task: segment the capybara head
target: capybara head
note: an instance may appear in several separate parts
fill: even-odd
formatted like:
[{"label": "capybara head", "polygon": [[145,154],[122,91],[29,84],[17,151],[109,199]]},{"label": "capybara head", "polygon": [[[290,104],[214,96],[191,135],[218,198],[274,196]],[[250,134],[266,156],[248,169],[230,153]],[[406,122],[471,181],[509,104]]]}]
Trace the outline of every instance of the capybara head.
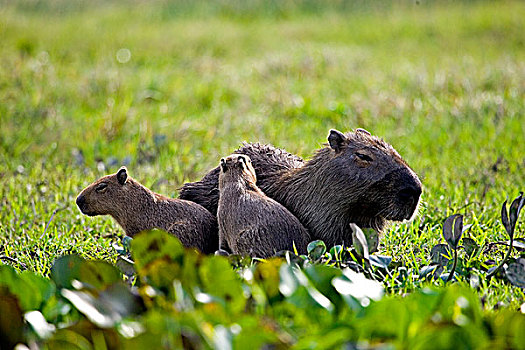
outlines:
[{"label": "capybara head", "polygon": [[239,154],[233,154],[220,160],[220,168],[219,185],[221,188],[225,182],[232,181],[237,181],[241,180],[244,184],[249,185],[255,185],[256,181],[256,174],[251,162],[250,157],[245,155]]},{"label": "capybara head", "polygon": [[368,131],[356,128],[355,132],[344,134],[336,130],[330,130],[328,140],[330,157],[316,157],[320,163],[324,163],[325,171],[321,174],[331,179],[316,179],[324,182],[331,187],[328,192],[334,204],[340,205],[361,225],[381,229],[387,220],[401,221],[411,219],[417,209],[421,193],[421,183],[418,177],[401,157],[393,147],[381,139],[371,135]]},{"label": "capybara head", "polygon": [[103,215],[115,215],[117,211],[126,207],[126,203],[131,200],[129,187],[133,186],[132,181],[128,176],[126,167],[121,167],[116,174],[108,175],[101,178],[91,184],[81,191],[76,200],[76,203],[82,213],[90,216]]}]

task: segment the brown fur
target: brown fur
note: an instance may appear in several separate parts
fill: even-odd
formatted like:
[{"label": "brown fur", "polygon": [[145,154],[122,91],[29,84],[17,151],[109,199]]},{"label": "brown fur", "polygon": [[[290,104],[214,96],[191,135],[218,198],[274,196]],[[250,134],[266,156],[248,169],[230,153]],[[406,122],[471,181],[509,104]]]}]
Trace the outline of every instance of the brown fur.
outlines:
[{"label": "brown fur", "polygon": [[90,216],[101,215],[111,215],[125,231],[127,235],[132,237],[142,231],[155,228],[164,230],[173,234],[178,237],[183,245],[187,247],[194,247],[205,253],[213,253],[218,247],[218,239],[216,218],[201,206],[193,202],[177,199],[171,199],[150,190],[128,176],[126,168],[122,167],[116,174],[104,176],[84,189],[77,198],[76,202],[82,213]]},{"label": "brown fur", "polygon": [[[362,227],[372,227],[381,231],[388,220],[401,221],[410,219],[416,212],[421,192],[421,183],[417,176],[391,145],[360,128],[355,131],[344,134],[335,130],[330,131],[327,145],[316,152],[311,160],[304,162],[300,158],[285,151],[267,145],[253,144],[245,144],[234,153],[249,155],[257,176],[257,186],[267,195],[283,205],[300,220],[313,239],[323,239],[328,246],[342,243],[351,244],[351,231],[349,224],[354,223]],[[215,215],[217,209],[219,168],[214,168],[201,181],[184,185],[180,193],[180,198],[193,201],[202,205]]]},{"label": "brown fur", "polygon": [[256,185],[256,178],[255,171],[248,156],[235,154],[221,159],[219,182],[220,195],[217,215],[219,226],[219,245],[222,251],[230,248],[232,253],[267,258],[282,250],[293,250],[294,244],[299,253],[305,253],[309,238],[308,233],[298,219],[283,206],[274,200],[266,196]]}]

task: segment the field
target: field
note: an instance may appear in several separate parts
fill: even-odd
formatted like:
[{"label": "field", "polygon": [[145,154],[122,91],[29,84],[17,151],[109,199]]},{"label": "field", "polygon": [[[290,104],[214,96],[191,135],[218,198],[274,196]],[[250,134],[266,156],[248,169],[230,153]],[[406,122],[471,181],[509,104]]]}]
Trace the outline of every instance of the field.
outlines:
[{"label": "field", "polygon": [[[391,143],[421,177],[424,188],[419,216],[411,223],[393,223],[382,236],[379,254],[389,256],[412,276],[431,261],[431,248],[443,241],[441,228],[446,217],[456,213],[464,214],[464,224],[472,224],[463,236],[472,238],[481,248],[476,258],[464,259],[458,285],[472,285],[468,268],[475,268],[483,278],[475,290],[484,314],[491,315],[493,309],[524,310],[525,296],[522,288],[510,284],[505,278],[484,279],[485,270],[502,260],[507,247],[488,243],[508,241],[500,216],[502,202],[516,198],[525,188],[525,2],[384,2],[383,6],[339,1],[325,7],[309,1],[273,3],[224,1],[207,7],[204,2],[164,2],[96,3],[92,6],[73,1],[67,6],[61,1],[0,3],[0,8],[0,252],[2,264],[48,277],[55,258],[68,254],[115,263],[123,232],[111,218],[82,216],[75,204],[76,195],[88,184],[126,164],[130,175],[155,191],[175,197],[181,184],[198,179],[244,141],[270,143],[307,158],[326,141],[329,128],[347,131],[361,126]],[[440,278],[421,282],[414,278],[410,283],[386,289],[385,300],[433,286],[445,289]],[[525,237],[523,212],[515,230],[515,237]],[[516,248],[511,258],[523,256],[523,248]]]}]

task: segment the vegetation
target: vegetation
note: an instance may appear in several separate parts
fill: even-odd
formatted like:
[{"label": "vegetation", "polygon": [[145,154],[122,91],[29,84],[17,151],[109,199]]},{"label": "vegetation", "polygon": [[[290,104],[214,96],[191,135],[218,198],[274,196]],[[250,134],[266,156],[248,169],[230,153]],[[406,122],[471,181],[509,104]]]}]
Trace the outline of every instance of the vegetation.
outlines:
[{"label": "vegetation", "polygon": [[[130,347],[140,342],[167,346],[238,348],[270,342],[279,347],[326,348],[348,345],[367,348],[388,344],[403,347],[523,347],[524,306],[523,273],[525,219],[519,217],[519,192],[525,188],[525,86],[525,3],[519,2],[410,3],[382,2],[383,6],[343,1],[324,6],[308,1],[258,2],[184,2],[87,3],[51,1],[0,2],[0,259],[0,311],[14,321],[10,332],[0,320],[1,342],[25,342],[51,348],[76,342],[79,348]],[[203,257],[181,249],[176,240],[155,232],[132,241],[131,248],[136,274],[122,256],[122,230],[108,217],[83,217],[73,203],[78,191],[97,178],[127,164],[134,177],[157,192],[173,196],[184,182],[198,179],[244,140],[271,143],[307,158],[325,141],[329,128],[347,130],[361,126],[392,143],[423,180],[424,190],[419,216],[411,223],[392,224],[381,238],[378,250],[367,259],[362,243],[351,249],[312,243],[309,256],[298,258],[292,254],[261,264],[242,258]],[[145,249],[155,240],[170,246],[172,250]],[[124,283],[119,272],[108,264],[116,264],[129,275]],[[356,241],[374,234],[356,229]],[[356,275],[349,268],[366,273]]]},{"label": "vegetation", "polygon": [[[51,281],[27,272],[17,275],[12,267],[0,266],[2,300],[0,304],[2,315],[11,322],[2,325],[3,342],[13,344],[22,340],[36,345],[44,339],[43,348],[107,349],[182,348],[208,348],[229,349],[260,348],[264,345],[278,348],[323,349],[345,346],[365,348],[388,344],[401,348],[522,348],[525,316],[507,309],[492,313],[483,313],[476,293],[467,286],[459,284],[439,289],[420,289],[403,298],[383,296],[384,290],[380,282],[370,280],[348,268],[340,269],[318,264],[306,264],[301,267],[290,261],[293,255],[286,253],[286,260],[277,258],[251,265],[249,259],[236,257],[203,256],[189,250],[184,251],[177,239],[159,231],[151,231],[140,235],[130,244],[137,269],[134,289],[127,287],[116,268],[104,262],[82,260],[74,255],[57,258],[51,270]],[[230,264],[237,265],[237,273],[232,270]]]}]

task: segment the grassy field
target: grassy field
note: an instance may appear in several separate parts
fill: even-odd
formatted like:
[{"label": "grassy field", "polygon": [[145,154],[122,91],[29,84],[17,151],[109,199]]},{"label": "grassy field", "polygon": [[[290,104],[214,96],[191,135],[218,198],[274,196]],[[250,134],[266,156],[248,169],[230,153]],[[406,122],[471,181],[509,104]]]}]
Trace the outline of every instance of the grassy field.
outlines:
[{"label": "grassy field", "polygon": [[[500,220],[501,205],[506,198],[514,199],[525,186],[525,2],[426,3],[312,11],[288,8],[258,14],[256,7],[245,14],[236,8],[203,13],[171,7],[162,2],[138,2],[126,7],[114,4],[53,11],[53,1],[48,9],[2,3],[0,10],[0,251],[4,263],[46,276],[55,257],[70,253],[114,262],[117,254],[112,246],[124,233],[110,218],[82,216],[73,201],[80,190],[94,180],[127,164],[131,175],[154,190],[174,197],[182,183],[196,180],[244,140],[271,143],[307,158],[325,142],[330,127],[345,131],[361,126],[391,143],[420,176],[425,187],[419,217],[410,224],[392,224],[384,236],[379,250],[416,273],[419,266],[430,262],[430,249],[441,240],[441,224],[449,214],[462,213],[471,228],[465,233],[480,245],[508,239]],[[516,309],[525,301],[523,291],[498,279],[481,284],[477,293],[484,298],[486,310],[498,305]],[[501,260],[503,247],[483,252],[483,259]],[[523,217],[516,230],[516,237],[524,237],[525,226]],[[409,284],[407,291],[420,287]]]}]

